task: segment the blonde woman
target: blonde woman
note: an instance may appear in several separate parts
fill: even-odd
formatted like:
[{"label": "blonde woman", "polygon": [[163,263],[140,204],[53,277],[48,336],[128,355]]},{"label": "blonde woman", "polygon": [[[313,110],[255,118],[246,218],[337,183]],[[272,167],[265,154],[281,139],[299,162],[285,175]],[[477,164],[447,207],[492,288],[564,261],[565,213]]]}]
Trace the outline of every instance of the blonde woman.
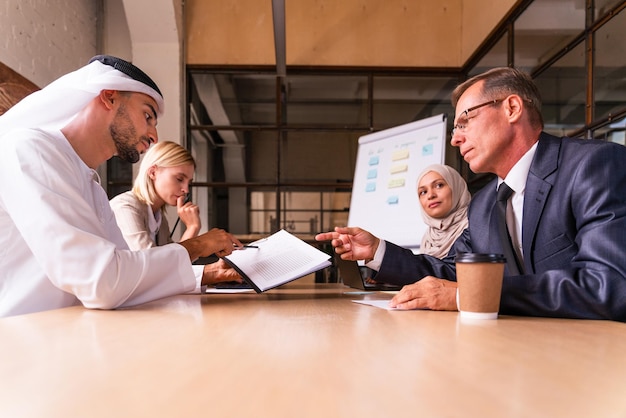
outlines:
[{"label": "blonde woman", "polygon": [[[186,200],[196,167],[195,160],[185,148],[171,141],[164,141],[156,144],[147,151],[140,164],[139,170],[131,191],[125,192],[111,199],[110,203],[116,218],[117,223],[130,249],[135,251],[171,243],[169,224],[165,215],[167,206],[176,207],[178,216],[186,228],[181,238],[181,242],[199,235],[201,224],[198,206]],[[203,283],[215,283],[225,281],[241,281],[241,277],[221,259],[217,262],[201,266],[194,266],[197,275],[202,273]]]}]

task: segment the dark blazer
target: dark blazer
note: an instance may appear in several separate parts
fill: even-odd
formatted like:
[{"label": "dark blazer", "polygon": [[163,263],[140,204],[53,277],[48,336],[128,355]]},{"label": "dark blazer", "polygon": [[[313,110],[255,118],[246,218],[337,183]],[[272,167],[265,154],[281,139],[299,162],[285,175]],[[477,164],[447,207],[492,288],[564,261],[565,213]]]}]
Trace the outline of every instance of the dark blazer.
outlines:
[{"label": "dark blazer", "polygon": [[[505,270],[500,314],[578,318],[612,319],[626,322],[626,146],[598,141],[559,138],[542,132],[530,170],[526,185],[522,226],[522,239],[525,275],[509,276]],[[502,253],[495,220],[496,184],[495,179],[473,196],[469,211],[469,226],[454,244],[448,257],[442,260],[424,255],[414,255],[409,251],[389,243],[379,272],[376,277],[379,281],[400,284],[412,283],[427,275],[455,280],[454,254],[461,252]]]}]

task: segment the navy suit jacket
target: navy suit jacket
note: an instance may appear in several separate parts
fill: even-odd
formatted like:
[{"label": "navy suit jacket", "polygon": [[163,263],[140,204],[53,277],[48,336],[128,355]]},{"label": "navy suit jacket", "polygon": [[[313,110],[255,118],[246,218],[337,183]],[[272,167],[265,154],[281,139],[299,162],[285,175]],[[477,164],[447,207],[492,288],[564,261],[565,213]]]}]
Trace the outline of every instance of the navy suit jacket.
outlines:
[{"label": "navy suit jacket", "polygon": [[[626,146],[598,141],[559,138],[542,132],[526,183],[522,227],[522,239],[525,273],[518,276],[509,276],[505,268],[500,314],[575,318],[610,319],[626,322]],[[412,283],[428,275],[455,281],[454,254],[462,252],[502,253],[496,225],[496,179],[474,195],[469,210],[469,226],[457,240],[446,258],[441,260],[425,255],[416,255],[389,242],[380,270],[376,276],[379,281],[400,284]]]}]

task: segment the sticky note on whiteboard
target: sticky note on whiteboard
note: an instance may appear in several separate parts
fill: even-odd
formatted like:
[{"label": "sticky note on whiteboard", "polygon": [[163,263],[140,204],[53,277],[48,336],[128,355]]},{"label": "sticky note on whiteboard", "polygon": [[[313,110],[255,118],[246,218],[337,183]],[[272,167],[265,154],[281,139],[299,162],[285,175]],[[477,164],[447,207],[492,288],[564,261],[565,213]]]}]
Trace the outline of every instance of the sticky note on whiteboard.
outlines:
[{"label": "sticky note on whiteboard", "polygon": [[403,150],[394,151],[392,154],[392,161],[397,161],[407,159],[409,158],[409,150],[407,149],[401,149]]},{"label": "sticky note on whiteboard", "polygon": [[405,184],[405,179],[403,178],[396,178],[398,179],[393,179],[389,180],[388,184],[388,188],[394,188],[403,187]]},{"label": "sticky note on whiteboard", "polygon": [[396,164],[391,167],[390,172],[393,174],[395,174],[408,171],[408,165],[406,164]]},{"label": "sticky note on whiteboard", "polygon": [[399,198],[396,194],[395,196],[389,196],[387,200],[387,203],[390,204],[398,204],[399,202]]}]

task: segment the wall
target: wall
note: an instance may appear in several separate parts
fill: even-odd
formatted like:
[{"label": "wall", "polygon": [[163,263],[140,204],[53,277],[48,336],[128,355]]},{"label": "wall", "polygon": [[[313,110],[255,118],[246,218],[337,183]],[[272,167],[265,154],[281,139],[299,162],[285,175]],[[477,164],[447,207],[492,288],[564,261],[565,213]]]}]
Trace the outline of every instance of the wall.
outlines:
[{"label": "wall", "polygon": [[85,64],[97,52],[97,21],[99,0],[60,0],[52,2],[37,0],[3,0],[0,4],[0,61],[38,86],[43,87],[60,76]]},{"label": "wall", "polygon": [[[369,0],[300,0],[296,2],[286,2],[286,57],[288,65],[429,66],[457,66],[460,60],[460,28],[458,24],[441,25],[441,21],[460,22],[460,10],[461,0],[441,0],[437,2],[419,2],[404,0],[373,1]],[[275,64],[272,10],[270,1],[242,0],[235,2],[220,0],[209,2],[198,0],[189,0],[186,4],[187,30],[187,63],[196,64],[271,65]]]},{"label": "wall", "polygon": [[209,2],[201,0],[186,0],[185,5],[186,33],[186,62],[190,64],[211,64],[234,65],[257,64],[275,64],[272,15],[271,1],[243,0],[238,1],[218,0]]},{"label": "wall", "polygon": [[504,16],[515,6],[517,0],[462,0],[461,39],[461,54],[462,62],[466,61],[480,45]]},{"label": "wall", "polygon": [[307,0],[297,3],[297,7],[289,7],[296,4],[287,2],[286,13],[287,63],[297,65],[377,66],[442,67],[458,66],[460,61],[460,26],[454,23],[460,20],[460,0],[417,1],[403,0],[389,0],[383,1],[361,0],[342,1],[330,0]]},{"label": "wall", "polygon": [[[299,0],[295,2],[285,2],[287,65],[340,66],[460,67],[514,4],[516,0],[447,0],[431,1],[389,0]],[[275,65],[275,60],[271,1],[241,0],[235,2],[228,0],[188,0],[185,5],[187,31],[186,59],[188,64],[231,65]]]},{"label": "wall", "polygon": [[101,35],[102,41],[102,51],[106,51],[107,54],[113,55],[124,59],[128,61],[132,61],[132,42],[124,8],[124,4],[123,0],[105,0],[103,6],[103,11],[102,22],[103,30]]},{"label": "wall", "polygon": [[165,116],[159,119],[158,129],[160,139],[166,139],[181,143],[185,131],[184,108],[184,91],[182,34],[184,30],[182,18],[182,0],[106,0],[118,2],[122,1],[130,35],[130,42],[133,63],[140,67],[153,78],[162,92],[165,100]]}]

